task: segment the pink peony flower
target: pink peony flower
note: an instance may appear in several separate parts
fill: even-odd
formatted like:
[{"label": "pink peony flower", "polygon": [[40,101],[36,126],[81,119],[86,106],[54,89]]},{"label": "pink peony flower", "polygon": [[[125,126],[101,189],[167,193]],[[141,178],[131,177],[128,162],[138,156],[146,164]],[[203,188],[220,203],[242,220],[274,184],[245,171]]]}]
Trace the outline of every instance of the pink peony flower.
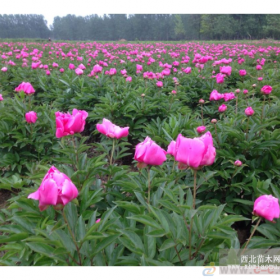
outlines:
[{"label": "pink peony flower", "polygon": [[254,113],[254,109],[253,111],[252,107],[247,107],[245,110],[245,114],[248,116],[252,116]]},{"label": "pink peony flower", "polygon": [[35,91],[32,85],[28,82],[22,82],[19,86],[15,88],[15,91],[19,92],[22,91],[26,94],[28,95],[31,94],[35,93]]},{"label": "pink peony flower", "polygon": [[220,84],[224,83],[224,74],[218,73],[216,76],[216,81],[219,85]]},{"label": "pink peony flower", "polygon": [[221,112],[223,112],[227,110],[227,106],[224,104],[223,104],[219,107],[218,111]]},{"label": "pink peony flower", "polygon": [[221,73],[226,75],[229,76],[231,75],[232,67],[230,66],[222,66],[221,68],[220,66],[220,71]]},{"label": "pink peony flower", "polygon": [[242,163],[240,160],[236,160],[234,164],[234,165],[239,167],[240,165],[241,167]]},{"label": "pink peony flower", "polygon": [[84,130],[85,124],[85,120],[89,114],[85,111],[81,110],[73,109],[72,115],[69,113],[65,113],[57,112],[55,113],[56,119],[56,137],[59,138],[69,135],[73,135],[73,134],[82,132]]},{"label": "pink peony flower", "polygon": [[167,150],[167,154],[169,154],[175,157],[176,153],[176,148],[175,150],[176,146],[176,142],[173,140],[172,140],[169,145]]},{"label": "pink peony flower", "polygon": [[232,93],[225,93],[223,94],[225,102],[227,102],[228,101],[236,98],[234,94],[235,93],[230,92]]},{"label": "pink peony flower", "polygon": [[78,191],[76,187],[72,182],[68,176],[61,172],[53,166],[52,166],[44,177],[42,182],[40,186],[36,192],[29,194],[28,198],[36,200],[39,200],[39,207],[40,211],[44,211],[51,205],[55,206],[60,205],[64,206],[74,199],[78,196]]},{"label": "pink peony flower", "polygon": [[28,124],[29,123],[35,123],[37,119],[37,113],[33,111],[29,111],[31,112],[27,112],[25,115],[25,118]]},{"label": "pink peony flower", "polygon": [[140,71],[139,72],[143,71],[143,66],[138,64],[136,64],[136,71]]},{"label": "pink peony flower", "polygon": [[163,87],[163,82],[162,81],[158,81],[156,84],[156,86],[160,88],[161,87]]},{"label": "pink peony flower", "polygon": [[212,101],[216,101],[221,99],[225,96],[222,94],[218,93],[218,91],[214,89],[211,93],[210,96],[209,100]]},{"label": "pink peony flower", "polygon": [[[209,131],[202,136],[198,138],[190,139],[192,138],[186,138],[179,134],[176,141],[176,145],[175,149],[176,151],[175,160],[182,164],[186,167],[190,167],[196,169],[199,167],[211,165],[214,163],[216,155],[216,150],[213,145],[213,141],[211,133]],[[180,164],[179,167],[180,169]]]},{"label": "pink peony flower", "polygon": [[123,137],[127,137],[129,132],[129,127],[124,127],[124,128],[117,126],[110,121],[104,118],[102,124],[97,124],[96,127],[99,132],[107,136],[107,137],[114,138],[118,139]]},{"label": "pink peony flower", "polygon": [[83,74],[83,70],[79,68],[78,67],[75,71],[76,74],[78,75],[82,75]]},{"label": "pink peony flower", "polygon": [[267,95],[271,93],[273,88],[271,86],[267,85],[266,85],[262,87],[261,92],[266,95]]},{"label": "pink peony flower", "polygon": [[240,76],[245,76],[247,74],[246,70],[240,70],[239,73]]},{"label": "pink peony flower", "polygon": [[255,200],[254,205],[253,213],[257,216],[262,217],[270,221],[273,221],[274,218],[279,218],[280,215],[279,204],[278,198],[273,197],[272,195],[263,195],[261,196]]},{"label": "pink peony flower", "polygon": [[183,72],[187,74],[191,73],[192,70],[191,67],[188,67],[184,69]]},{"label": "pink peony flower", "polygon": [[206,127],[204,126],[198,126],[200,127],[196,127],[198,128],[196,129],[199,134],[203,133],[206,129]]},{"label": "pink peony flower", "polygon": [[101,73],[103,68],[103,67],[98,64],[94,65],[93,69],[94,73]]},{"label": "pink peony flower", "polygon": [[148,165],[162,165],[162,164],[166,159],[166,154],[167,152],[154,142],[151,138],[147,137],[146,138],[143,142],[142,142],[136,145],[134,159],[139,162],[138,163],[138,167],[144,167]]},{"label": "pink peony flower", "polygon": [[70,71],[71,70],[74,70],[75,69],[75,65],[70,63],[69,66]]},{"label": "pink peony flower", "polygon": [[117,74],[117,72],[115,68],[111,68],[109,71],[109,75],[111,75],[112,76]]}]

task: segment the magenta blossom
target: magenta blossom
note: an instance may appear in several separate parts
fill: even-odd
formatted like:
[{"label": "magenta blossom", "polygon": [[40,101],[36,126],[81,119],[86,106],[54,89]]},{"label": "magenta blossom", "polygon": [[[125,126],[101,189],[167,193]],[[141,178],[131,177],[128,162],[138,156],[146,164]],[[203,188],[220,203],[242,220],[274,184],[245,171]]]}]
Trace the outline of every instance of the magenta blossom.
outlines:
[{"label": "magenta blossom", "polygon": [[254,215],[265,218],[266,220],[273,221],[274,218],[279,218],[280,215],[279,204],[278,198],[276,198],[271,195],[263,195],[261,196],[255,200],[254,204],[254,208],[253,211]]},{"label": "magenta blossom", "polygon": [[156,83],[157,87],[161,88],[159,87],[163,87],[163,82],[162,81],[159,81]]},{"label": "magenta blossom", "polygon": [[247,74],[246,70],[240,70],[239,73],[240,76],[245,76]]},{"label": "magenta blossom", "polygon": [[25,115],[25,118],[28,124],[29,123],[35,123],[37,119],[37,113],[33,111],[29,111],[31,112],[27,112]]},{"label": "magenta blossom", "polygon": [[176,154],[176,143],[173,139],[168,146],[167,153],[168,154],[172,155],[174,158]]},{"label": "magenta blossom", "polygon": [[60,205],[64,206],[74,199],[78,196],[78,191],[76,187],[72,182],[68,176],[61,172],[53,166],[52,166],[44,177],[42,182],[40,186],[36,192],[29,194],[28,198],[36,200],[39,200],[39,207],[40,211],[44,211],[51,205],[55,206]]},{"label": "magenta blossom", "polygon": [[196,127],[198,128],[196,129],[199,134],[203,133],[206,129],[206,127],[204,126],[198,126],[200,127]]},{"label": "magenta blossom", "polygon": [[224,95],[224,99],[226,103],[228,101],[234,99],[237,97],[233,94],[235,93],[229,92],[231,93],[226,93],[222,94]]},{"label": "magenta blossom", "polygon": [[83,74],[83,70],[81,68],[77,68],[75,71],[76,74],[78,75],[82,75]]},{"label": "magenta blossom", "polygon": [[269,95],[272,91],[273,88],[271,86],[267,85],[266,85],[262,87],[261,92],[266,95]]},{"label": "magenta blossom", "polygon": [[235,166],[240,167],[242,164],[243,163],[239,160],[236,160],[234,163]]},{"label": "magenta blossom", "polygon": [[223,104],[220,106],[219,107],[218,111],[221,112],[223,112],[227,110],[227,106],[224,104]]},{"label": "magenta blossom", "polygon": [[117,70],[115,68],[111,68],[109,71],[109,75],[112,76],[117,74]]},{"label": "magenta blossom", "polygon": [[98,65],[100,64],[95,64],[97,65],[94,65],[93,69],[94,73],[98,73],[102,72],[102,68],[103,70],[102,66]]},{"label": "magenta blossom", "polygon": [[31,94],[35,93],[35,91],[32,85],[28,82],[22,82],[19,86],[15,88],[15,91],[19,92],[22,91],[26,94],[28,95]]},{"label": "magenta blossom", "polygon": [[252,107],[247,107],[245,110],[245,114],[248,116],[252,116],[254,113],[254,109],[253,111]]},{"label": "magenta blossom", "polygon": [[114,138],[118,139],[123,137],[127,137],[129,132],[129,127],[124,127],[124,128],[117,126],[110,121],[104,118],[102,124],[97,124],[96,127],[99,132],[105,135],[110,138]]},{"label": "magenta blossom", "polygon": [[231,75],[232,67],[230,66],[222,66],[221,68],[220,66],[220,71],[221,73],[226,75],[229,76]]},{"label": "magenta blossom", "polygon": [[209,100],[212,101],[216,101],[221,99],[225,96],[224,95],[219,93],[218,91],[214,89],[211,93],[210,96]]},{"label": "magenta blossom", "polygon": [[218,73],[216,76],[216,81],[219,85],[220,84],[224,83],[224,74]]},{"label": "magenta blossom", "polygon": [[134,158],[138,163],[138,167],[144,167],[148,165],[162,165],[162,164],[166,159],[166,154],[167,152],[154,142],[151,138],[147,137],[146,138],[143,142],[142,142],[136,145],[135,153]]},{"label": "magenta blossom", "polygon": [[59,138],[69,135],[73,135],[73,134],[82,132],[84,130],[85,124],[85,120],[89,114],[85,111],[81,110],[73,109],[72,115],[69,113],[65,113],[57,112],[55,113],[56,119],[56,137]]},{"label": "magenta blossom", "polygon": [[70,71],[71,70],[74,70],[75,69],[75,65],[70,63],[69,66]]},{"label": "magenta blossom", "polygon": [[[176,141],[176,145],[175,149],[176,151],[175,160],[182,164],[186,167],[190,167],[194,169],[204,166],[212,165],[214,163],[216,155],[216,150],[213,145],[213,141],[211,133],[209,131],[202,136],[198,138],[190,139],[192,138],[186,138],[179,134]],[[180,169],[180,164],[179,167]]]}]

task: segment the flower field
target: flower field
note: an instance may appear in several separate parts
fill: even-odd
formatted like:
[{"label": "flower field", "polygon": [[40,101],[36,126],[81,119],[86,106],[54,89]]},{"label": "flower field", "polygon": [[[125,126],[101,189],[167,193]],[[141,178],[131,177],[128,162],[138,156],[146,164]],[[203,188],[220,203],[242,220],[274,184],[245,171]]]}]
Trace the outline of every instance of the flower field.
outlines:
[{"label": "flower field", "polygon": [[0,42],[0,156],[1,160],[0,197],[10,196],[0,211],[0,265],[9,266],[203,266],[213,263],[219,265],[219,249],[264,249],[280,247],[280,213],[279,209],[280,187],[280,111],[279,62],[280,44],[276,42],[242,42],[228,43],[148,43],[44,42]]}]

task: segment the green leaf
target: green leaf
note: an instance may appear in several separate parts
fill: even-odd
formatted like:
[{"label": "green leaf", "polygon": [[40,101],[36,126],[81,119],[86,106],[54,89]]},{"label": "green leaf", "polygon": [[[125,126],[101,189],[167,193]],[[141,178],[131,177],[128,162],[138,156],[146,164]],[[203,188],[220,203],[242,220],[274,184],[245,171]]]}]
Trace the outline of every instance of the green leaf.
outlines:
[{"label": "green leaf", "polygon": [[165,230],[161,229],[160,230],[156,230],[150,231],[147,235],[155,237],[161,237],[166,235],[167,234]]},{"label": "green leaf", "polygon": [[19,241],[27,238],[30,235],[27,233],[19,233],[15,234],[10,234],[9,236],[3,235],[0,236],[0,244],[5,243],[17,241]]},{"label": "green leaf", "polygon": [[212,232],[208,234],[207,235],[208,238],[219,239],[232,239],[232,236],[221,232]]},{"label": "green leaf", "polygon": [[92,254],[91,252],[90,258],[94,258],[93,257],[104,249],[113,242],[119,237],[119,234],[115,234],[104,238],[103,239],[102,241],[97,243],[96,247],[94,248]]},{"label": "green leaf", "polygon": [[147,215],[136,215],[132,216],[126,218],[128,219],[131,219],[139,222],[152,227],[159,229],[161,229],[161,226],[154,220],[149,216]]},{"label": "green leaf", "polygon": [[126,236],[133,244],[135,248],[136,249],[142,253],[144,253],[144,247],[143,243],[141,239],[134,231],[126,229],[127,230],[117,230]]},{"label": "green leaf", "polygon": [[141,214],[142,212],[139,206],[136,204],[132,202],[120,201],[115,201],[114,203],[118,206],[127,210],[133,213],[137,214]]},{"label": "green leaf", "polygon": [[175,247],[176,243],[171,239],[166,239],[168,240],[165,240],[159,249],[159,251],[163,251],[173,247]]},{"label": "green leaf", "polygon": [[241,199],[233,199],[232,201],[247,205],[252,206],[254,205],[254,202],[252,201]]},{"label": "green leaf", "polygon": [[146,226],[143,233],[144,243],[145,253],[149,258],[153,259],[156,253],[156,238],[148,235],[152,227]]}]

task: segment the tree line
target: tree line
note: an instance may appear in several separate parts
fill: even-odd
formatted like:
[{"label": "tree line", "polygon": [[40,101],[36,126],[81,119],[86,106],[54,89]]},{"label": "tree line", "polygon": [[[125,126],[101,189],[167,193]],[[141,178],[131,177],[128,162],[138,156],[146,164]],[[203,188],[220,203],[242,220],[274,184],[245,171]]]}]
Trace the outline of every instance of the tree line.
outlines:
[{"label": "tree line", "polygon": [[81,16],[69,15],[61,17],[55,17],[52,25],[48,27],[43,15],[36,15],[32,14],[26,15],[19,14],[15,15],[5,15],[0,15],[0,38],[37,38],[46,39],[50,37],[57,40],[93,40],[108,41],[124,39],[128,41],[161,41],[184,40],[222,40],[261,39],[265,38],[280,39],[280,15],[274,14],[183,14],[178,15],[166,14],[112,14],[100,16],[96,14],[83,17]]}]

